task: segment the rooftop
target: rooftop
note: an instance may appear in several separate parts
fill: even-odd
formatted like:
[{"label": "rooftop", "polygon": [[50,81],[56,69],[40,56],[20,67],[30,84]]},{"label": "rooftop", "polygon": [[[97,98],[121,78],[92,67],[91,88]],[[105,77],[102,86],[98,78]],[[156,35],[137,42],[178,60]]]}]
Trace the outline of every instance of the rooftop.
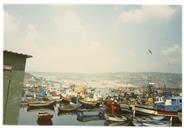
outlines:
[{"label": "rooftop", "polygon": [[27,58],[31,58],[33,56],[21,53],[14,52],[6,50],[2,51],[5,53],[15,54],[19,55],[24,56]]}]

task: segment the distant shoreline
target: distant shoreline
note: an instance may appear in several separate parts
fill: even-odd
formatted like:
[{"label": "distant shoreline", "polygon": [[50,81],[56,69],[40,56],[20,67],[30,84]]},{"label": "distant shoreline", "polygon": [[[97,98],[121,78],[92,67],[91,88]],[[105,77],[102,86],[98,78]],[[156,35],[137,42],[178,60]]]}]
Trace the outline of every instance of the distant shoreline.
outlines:
[{"label": "distant shoreline", "polygon": [[130,73],[138,74],[145,73],[143,74],[149,73],[154,74],[152,73],[158,74],[156,73],[169,74],[182,74],[182,71],[181,73],[167,72],[96,72],[86,73],[82,72],[84,73],[80,72],[82,73],[78,72],[79,73],[71,72],[42,72],[30,71],[26,71],[26,73],[40,73],[55,74],[113,74],[124,73],[128,73],[132,74]]}]

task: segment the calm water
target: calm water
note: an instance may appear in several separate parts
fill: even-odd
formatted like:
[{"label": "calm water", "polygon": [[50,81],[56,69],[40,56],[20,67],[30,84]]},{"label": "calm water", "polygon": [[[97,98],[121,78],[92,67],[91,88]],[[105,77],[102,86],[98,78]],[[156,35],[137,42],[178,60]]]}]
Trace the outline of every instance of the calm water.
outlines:
[{"label": "calm water", "polygon": [[[153,82],[157,83],[159,85],[163,85],[164,82],[168,87],[181,87],[182,74],[177,74],[157,73],[107,73],[105,74],[52,74],[54,76],[54,80],[58,80],[62,81],[64,79],[81,80],[79,79],[90,80],[118,80],[118,82],[124,83],[128,83],[139,86],[144,85],[145,85],[147,76],[151,76]],[[89,121],[83,122],[77,120],[77,115],[75,114],[62,114],[58,115],[58,106],[54,106],[54,110],[43,110],[51,113],[54,115],[51,122],[49,122],[50,124],[55,125],[83,125],[93,126],[116,125],[120,125],[127,126],[127,124],[110,124],[104,120],[97,120],[97,118],[89,118],[88,117]],[[39,110],[31,111],[27,111],[27,107],[21,107],[20,109],[19,120],[18,124],[21,125],[38,125],[41,123],[37,121],[37,117]],[[102,89],[96,90],[98,92],[103,96],[107,94],[110,94],[109,90],[105,86],[104,84]],[[51,74],[45,74],[47,73],[42,74],[34,73],[39,76],[40,75],[43,77],[44,75],[48,76],[43,78],[45,78],[50,77]],[[178,124],[174,124],[174,126],[181,126],[181,124],[176,123]]]},{"label": "calm water", "polygon": [[[28,110],[27,107],[21,107],[20,109],[19,120],[18,124],[21,125],[63,125],[88,126],[110,126],[108,125],[115,126],[132,126],[134,125],[130,121],[126,123],[120,122],[110,122],[103,120],[105,119],[101,119],[97,116],[94,116],[86,118],[85,117],[86,121],[84,122],[77,120],[77,116],[76,113],[60,114],[58,112],[58,107],[57,105],[52,109],[48,109],[44,108],[40,109]],[[52,120],[45,122],[41,122],[37,120],[38,111],[39,112],[43,111],[41,112],[46,111],[53,114],[54,115],[52,119]],[[173,122],[172,126],[182,126],[181,122],[176,121],[176,123],[174,120],[176,119],[173,119]],[[93,112],[95,113],[91,113],[89,114],[96,115],[97,115],[97,112]],[[130,117],[131,115],[126,114],[126,116],[128,116]]]},{"label": "calm water", "polygon": [[53,114],[54,115],[52,119],[52,124],[55,125],[91,125],[95,126],[95,125],[99,126],[103,126],[105,122],[105,120],[94,120],[91,118],[92,120],[91,121],[83,122],[77,120],[77,115],[75,114],[59,114],[58,116],[58,111],[57,107],[54,107],[54,110],[45,109],[39,110],[33,110],[27,111],[27,107],[22,107],[20,108],[19,119],[19,124],[22,125],[39,125],[37,121],[37,116],[39,111],[46,111]]}]

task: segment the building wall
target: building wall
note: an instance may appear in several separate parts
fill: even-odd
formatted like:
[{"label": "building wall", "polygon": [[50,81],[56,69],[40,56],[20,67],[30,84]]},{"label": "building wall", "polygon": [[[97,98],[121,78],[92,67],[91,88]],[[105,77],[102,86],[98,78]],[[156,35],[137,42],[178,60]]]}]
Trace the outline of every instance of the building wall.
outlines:
[{"label": "building wall", "polygon": [[16,54],[11,54],[5,53],[4,56],[4,65],[7,65],[12,67],[12,70],[5,70],[4,68],[3,80],[4,78],[3,85],[4,83],[3,90],[3,123],[11,125],[16,124],[18,123],[18,119],[20,106],[21,96],[23,84],[24,76],[25,64],[26,60],[26,56],[24,56]]},{"label": "building wall", "polygon": [[26,56],[16,54],[8,53],[4,53],[3,58],[4,56],[3,61],[4,59],[4,65],[8,65],[12,66],[13,71],[14,70],[23,71],[25,70],[26,59]]}]

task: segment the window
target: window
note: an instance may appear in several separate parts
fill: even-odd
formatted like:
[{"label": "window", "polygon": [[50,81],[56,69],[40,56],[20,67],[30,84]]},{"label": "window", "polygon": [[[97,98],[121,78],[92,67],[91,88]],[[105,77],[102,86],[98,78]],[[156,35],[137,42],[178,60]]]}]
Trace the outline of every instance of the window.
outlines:
[{"label": "window", "polygon": [[172,99],[172,104],[176,104],[177,103],[176,99]]},{"label": "window", "polygon": [[182,99],[180,99],[179,102],[182,103]]}]

